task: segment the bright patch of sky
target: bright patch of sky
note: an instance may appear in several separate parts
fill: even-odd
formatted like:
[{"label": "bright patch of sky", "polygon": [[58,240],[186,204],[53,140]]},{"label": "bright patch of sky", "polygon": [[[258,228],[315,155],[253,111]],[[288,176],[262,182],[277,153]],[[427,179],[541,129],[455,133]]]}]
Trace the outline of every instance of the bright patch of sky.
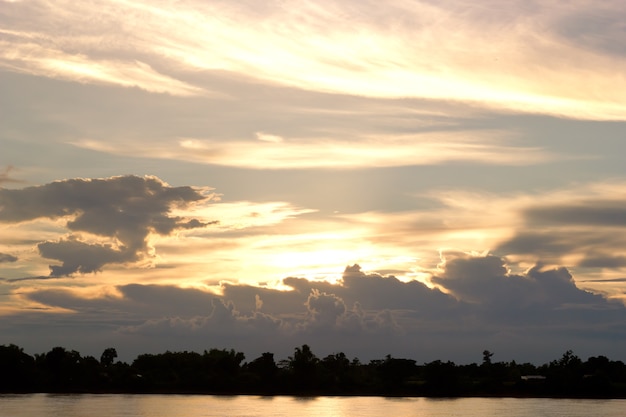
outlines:
[{"label": "bright patch of sky", "polygon": [[[256,352],[317,341],[328,350],[382,357],[381,334],[394,341],[397,354],[428,357],[441,352],[463,360],[466,353],[453,349],[460,330],[479,355],[485,348],[522,360],[522,354],[550,358],[579,346],[582,354],[624,352],[623,306],[626,277],[625,201],[626,109],[626,10],[620,1],[556,3],[477,1],[305,1],[292,4],[275,1],[0,1],[0,314],[9,318],[0,327],[7,340],[39,353],[56,340],[50,329],[61,327],[70,348],[102,350],[109,340],[130,351],[207,348],[212,344]],[[535,316],[547,313],[560,330],[548,329]],[[572,317],[579,317],[580,335],[571,337]],[[415,348],[420,330],[433,337]],[[457,324],[465,314],[473,317],[464,329]],[[175,295],[167,310],[162,307],[168,292]]]}]

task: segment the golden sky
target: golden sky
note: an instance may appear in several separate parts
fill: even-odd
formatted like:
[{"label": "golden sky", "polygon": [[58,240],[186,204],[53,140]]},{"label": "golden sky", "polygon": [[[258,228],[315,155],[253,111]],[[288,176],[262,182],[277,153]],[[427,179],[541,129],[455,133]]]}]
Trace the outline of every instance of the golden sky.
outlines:
[{"label": "golden sky", "polygon": [[[623,351],[626,336],[621,329],[626,276],[625,143],[626,123],[626,13],[620,1],[529,2],[392,0],[382,4],[368,1],[103,1],[0,0],[0,315],[6,340],[37,352],[57,342],[97,351],[110,339],[132,355],[147,349],[199,349],[223,344],[255,354],[318,340],[320,348],[381,357],[388,353],[430,357],[440,352],[463,361],[468,353],[454,350],[456,338],[465,336],[469,346],[532,358],[554,357],[567,348],[600,355]],[[556,331],[535,320],[536,310],[554,319]],[[380,344],[382,333],[393,339],[389,347]],[[93,337],[87,342],[78,336],[88,328]],[[545,340],[536,345],[520,343],[530,338]],[[423,334],[432,336],[431,342],[416,343]]]}]

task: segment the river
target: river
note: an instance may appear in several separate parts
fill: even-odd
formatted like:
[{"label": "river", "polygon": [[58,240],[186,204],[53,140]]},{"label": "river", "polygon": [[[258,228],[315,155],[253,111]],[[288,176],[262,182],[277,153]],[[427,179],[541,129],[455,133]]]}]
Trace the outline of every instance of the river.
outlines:
[{"label": "river", "polygon": [[268,416],[285,417],[376,417],[382,416],[403,417],[498,417],[623,417],[626,409],[626,400],[523,399],[505,398],[469,398],[449,399],[360,397],[287,397],[180,395],[104,395],[82,394],[78,395],[38,394],[21,395],[0,395],[0,417],[214,417],[264,417]]}]

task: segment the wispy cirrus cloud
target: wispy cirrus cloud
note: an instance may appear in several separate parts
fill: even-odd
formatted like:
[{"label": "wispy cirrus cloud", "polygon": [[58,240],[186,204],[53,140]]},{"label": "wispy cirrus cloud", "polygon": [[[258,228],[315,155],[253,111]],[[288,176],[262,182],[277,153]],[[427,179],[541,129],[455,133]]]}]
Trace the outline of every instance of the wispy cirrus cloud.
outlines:
[{"label": "wispy cirrus cloud", "polygon": [[[70,53],[31,42],[27,42],[17,45],[13,42],[0,39],[0,64],[10,69],[15,70],[37,76],[55,78],[83,83],[110,84],[125,87],[137,87],[150,92],[186,96],[195,95],[203,93],[203,89],[157,72],[149,64],[136,60],[106,59],[95,59],[81,53]],[[0,30],[0,34],[6,35],[11,33]]]},{"label": "wispy cirrus cloud", "polygon": [[[490,349],[503,352],[540,350],[551,358],[568,348],[584,346],[591,354],[624,352],[623,306],[626,270],[624,229],[623,132],[626,110],[624,7],[619,0],[578,0],[552,4],[512,0],[504,7],[500,1],[336,0],[285,2],[178,0],[0,1],[0,76],[4,82],[0,104],[1,165],[19,166],[0,171],[0,313],[16,320],[0,320],[0,333],[17,343],[30,340],[40,352],[44,343],[70,343],[69,335],[100,350],[114,341],[119,348],[203,349],[214,339],[236,349],[241,345],[272,351],[316,340],[333,350],[371,348],[375,358],[389,352],[388,346],[445,357]],[[179,184],[214,184],[228,200],[219,200],[210,189]],[[121,173],[151,173],[179,185],[172,186],[153,176],[115,176]]]},{"label": "wispy cirrus cloud", "polygon": [[[626,58],[614,39],[624,39],[618,23],[624,12],[619,1],[603,2],[602,8],[589,1],[578,1],[559,6],[513,2],[504,7],[496,1],[473,4],[460,0],[443,4],[415,1],[391,1],[381,8],[378,3],[349,1],[302,2],[288,6],[280,2],[245,3],[185,1],[181,2],[143,2],[120,1],[73,4],[36,2],[7,3],[2,17],[7,23],[0,65],[20,71],[80,80],[87,78],[125,85],[142,85],[150,91],[159,91],[156,84],[163,83],[162,89],[177,94],[195,94],[197,86],[187,83],[179,71],[221,70],[250,75],[262,81],[310,90],[378,97],[408,97],[463,101],[493,108],[587,119],[625,120],[623,70]],[[580,19],[591,13],[602,23],[590,26]],[[567,35],[578,27],[584,29],[578,37]]]},{"label": "wispy cirrus cloud", "polygon": [[506,140],[507,133],[471,131],[458,133],[446,132],[433,132],[418,134],[404,134],[359,137],[343,140],[335,138],[285,138],[281,136],[264,134],[257,140],[233,140],[229,141],[193,138],[180,139],[176,147],[169,143],[153,144],[146,150],[141,144],[120,146],[112,141],[80,140],[71,142],[78,147],[110,153],[125,155],[137,153],[141,146],[141,154],[146,157],[180,160],[241,168],[266,169],[293,169],[326,168],[340,169],[390,167],[417,165],[432,165],[450,162],[467,162],[500,165],[530,165],[547,162],[558,157],[538,147],[518,146],[511,140]]}]

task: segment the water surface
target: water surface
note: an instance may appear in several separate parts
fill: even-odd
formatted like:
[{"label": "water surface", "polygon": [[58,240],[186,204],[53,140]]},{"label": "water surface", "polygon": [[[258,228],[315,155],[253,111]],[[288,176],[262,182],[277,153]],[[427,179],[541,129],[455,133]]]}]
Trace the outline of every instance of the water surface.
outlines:
[{"label": "water surface", "polygon": [[358,397],[286,397],[179,395],[84,395],[30,394],[25,395],[0,395],[0,417],[205,417],[209,416],[254,417],[380,417],[503,417],[623,417],[626,410],[626,400],[523,399],[503,398],[471,398],[449,399]]}]

